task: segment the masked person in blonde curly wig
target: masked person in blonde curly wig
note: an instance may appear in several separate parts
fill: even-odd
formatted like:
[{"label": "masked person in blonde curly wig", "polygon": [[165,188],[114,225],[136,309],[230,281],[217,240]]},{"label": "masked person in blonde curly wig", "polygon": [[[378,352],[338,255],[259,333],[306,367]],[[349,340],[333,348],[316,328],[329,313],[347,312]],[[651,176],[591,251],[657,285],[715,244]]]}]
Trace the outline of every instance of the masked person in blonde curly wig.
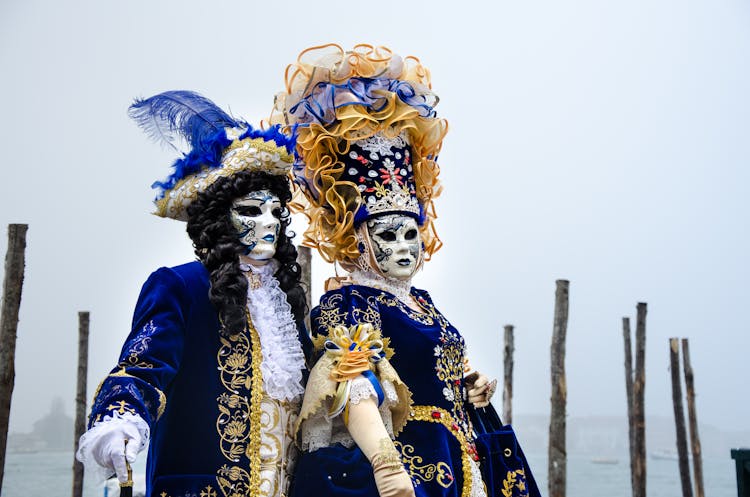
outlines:
[{"label": "masked person in blonde curly wig", "polygon": [[174,173],[165,181],[154,184],[159,191],[156,215],[185,221],[199,261],[155,271],[144,284],[135,310],[131,332],[125,342],[118,364],[99,386],[92,408],[89,430],[82,436],[78,456],[89,468],[115,472],[122,483],[127,479],[127,466],[148,443],[146,497],[198,496],[279,497],[285,493],[296,449],[290,436],[303,393],[304,343],[310,343],[304,328],[305,302],[295,248],[287,231],[291,216],[286,204],[292,199],[288,175],[292,163],[293,139],[274,128],[259,131],[227,114],[205,98],[192,92],[176,91],[137,101],[131,108],[131,115],[150,135],[160,137],[172,146],[180,137],[186,139],[191,150],[174,163]]},{"label": "masked person in blonde curly wig", "polygon": [[324,260],[341,265],[350,274],[331,283],[310,316],[318,360],[311,373],[299,418],[298,437],[303,450],[294,480],[291,497],[334,496],[379,497],[486,496],[477,462],[465,402],[486,406],[495,385],[478,373],[465,377],[465,343],[460,334],[436,308],[427,292],[411,287],[412,277],[441,245],[435,232],[433,200],[440,192],[437,157],[448,124],[435,114],[436,95],[431,91],[429,71],[414,57],[401,58],[385,48],[359,45],[349,52],[334,44],[305,50],[287,70],[286,91],[277,97],[273,122],[298,126],[297,156],[294,172],[309,204],[305,211],[311,222],[303,242],[318,249]]}]

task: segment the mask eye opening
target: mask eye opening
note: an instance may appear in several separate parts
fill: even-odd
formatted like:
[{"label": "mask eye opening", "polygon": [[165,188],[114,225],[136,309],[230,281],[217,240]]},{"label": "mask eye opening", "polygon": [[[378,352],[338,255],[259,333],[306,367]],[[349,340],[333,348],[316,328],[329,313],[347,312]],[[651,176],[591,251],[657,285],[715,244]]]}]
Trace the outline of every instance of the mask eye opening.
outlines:
[{"label": "mask eye opening", "polygon": [[386,242],[392,242],[396,241],[397,237],[395,232],[388,230],[377,233],[376,236],[378,237],[382,240]]}]

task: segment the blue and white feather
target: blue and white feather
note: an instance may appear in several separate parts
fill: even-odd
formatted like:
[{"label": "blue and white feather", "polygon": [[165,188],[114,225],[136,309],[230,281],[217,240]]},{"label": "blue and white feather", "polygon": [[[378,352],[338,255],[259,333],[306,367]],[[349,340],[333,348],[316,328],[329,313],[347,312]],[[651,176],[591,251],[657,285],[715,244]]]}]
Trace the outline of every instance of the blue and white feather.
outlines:
[{"label": "blue and white feather", "polygon": [[240,127],[243,123],[230,116],[210,100],[193,91],[167,91],[145,99],[138,99],[130,106],[128,114],[146,133],[150,137],[163,145],[167,145],[179,152],[177,144],[180,138],[184,139],[193,150],[205,147],[220,129]]}]

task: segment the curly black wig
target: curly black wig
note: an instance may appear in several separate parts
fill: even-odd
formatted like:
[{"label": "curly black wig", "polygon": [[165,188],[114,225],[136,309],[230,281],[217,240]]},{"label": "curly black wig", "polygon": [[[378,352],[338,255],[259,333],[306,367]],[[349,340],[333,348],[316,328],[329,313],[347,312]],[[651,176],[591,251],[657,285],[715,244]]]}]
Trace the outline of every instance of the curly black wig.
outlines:
[{"label": "curly black wig", "polygon": [[[196,255],[210,273],[209,299],[216,309],[225,330],[233,335],[246,329],[246,305],[248,282],[239,265],[239,256],[244,253],[245,247],[239,240],[230,220],[229,212],[233,201],[253,191],[268,190],[279,197],[283,209],[292,198],[287,178],[260,172],[240,172],[230,177],[220,178],[199,195],[187,209],[188,216],[187,231],[193,242]],[[300,284],[301,270],[297,260],[297,250],[285,232],[291,220],[289,216],[281,217],[281,227],[274,257],[281,264],[275,275],[279,282],[281,289],[285,292],[297,325],[301,328],[307,308],[304,292]]]}]

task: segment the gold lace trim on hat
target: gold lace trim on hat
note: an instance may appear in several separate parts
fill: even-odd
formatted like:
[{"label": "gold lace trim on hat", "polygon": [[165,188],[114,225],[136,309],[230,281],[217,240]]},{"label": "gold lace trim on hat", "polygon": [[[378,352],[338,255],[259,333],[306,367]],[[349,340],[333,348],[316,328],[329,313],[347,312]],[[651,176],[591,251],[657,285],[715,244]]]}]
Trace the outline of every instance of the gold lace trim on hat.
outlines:
[{"label": "gold lace trim on hat", "polygon": [[156,208],[154,214],[161,217],[167,217],[183,221],[187,221],[187,207],[196,199],[198,195],[219,179],[231,177],[242,171],[262,171],[273,175],[284,176],[288,174],[294,157],[283,147],[277,146],[261,138],[247,138],[242,140],[235,140],[224,150],[221,161],[222,166],[213,168],[205,167],[199,172],[191,175],[177,182],[174,187],[164,192],[164,196],[155,202]]}]

